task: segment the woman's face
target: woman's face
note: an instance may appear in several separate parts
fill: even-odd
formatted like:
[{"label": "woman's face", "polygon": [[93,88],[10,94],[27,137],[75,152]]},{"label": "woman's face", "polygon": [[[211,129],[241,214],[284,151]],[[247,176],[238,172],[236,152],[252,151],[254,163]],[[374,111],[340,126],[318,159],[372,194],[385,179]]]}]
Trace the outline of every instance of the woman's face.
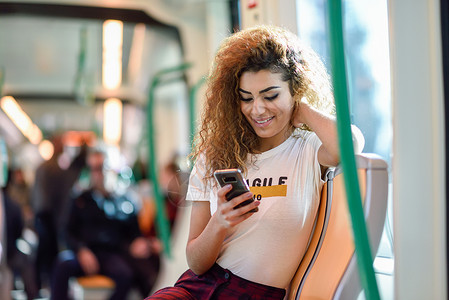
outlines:
[{"label": "woman's face", "polygon": [[266,151],[279,145],[289,137],[291,128],[290,123],[291,116],[293,109],[293,101],[290,92],[288,82],[281,80],[281,73],[273,73],[268,70],[262,70],[255,72],[246,71],[241,75],[239,87],[241,110],[244,115],[260,139],[260,147],[259,151]]}]

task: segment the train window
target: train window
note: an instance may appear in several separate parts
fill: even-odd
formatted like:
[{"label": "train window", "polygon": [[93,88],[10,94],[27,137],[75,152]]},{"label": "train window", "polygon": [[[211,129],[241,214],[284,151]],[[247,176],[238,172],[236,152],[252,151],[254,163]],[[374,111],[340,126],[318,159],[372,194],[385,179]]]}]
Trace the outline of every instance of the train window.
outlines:
[{"label": "train window", "polygon": [[[387,1],[348,0],[343,3],[344,17],[344,32],[350,107],[352,122],[360,128],[366,140],[364,152],[377,153],[391,165],[392,141],[392,129],[389,57]],[[322,0],[297,0],[298,32],[302,39],[306,40],[322,58],[329,69],[330,67],[327,22],[327,2]],[[390,196],[384,233],[374,265],[378,280],[384,280],[378,284],[383,299],[391,299],[393,295],[393,245],[392,222],[392,197]]]}]

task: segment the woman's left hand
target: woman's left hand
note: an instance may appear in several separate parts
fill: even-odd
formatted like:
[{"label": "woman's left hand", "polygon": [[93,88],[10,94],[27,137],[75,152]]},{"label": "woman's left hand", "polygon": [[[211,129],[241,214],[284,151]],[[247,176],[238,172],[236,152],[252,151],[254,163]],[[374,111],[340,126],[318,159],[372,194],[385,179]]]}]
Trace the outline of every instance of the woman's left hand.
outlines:
[{"label": "woman's left hand", "polygon": [[303,100],[302,98],[301,100],[297,106],[296,105],[295,109],[292,114],[292,125],[296,128],[298,128],[302,126],[300,125],[306,124],[306,119],[305,121],[303,110],[308,109],[310,105]]},{"label": "woman's left hand", "polygon": [[305,124],[313,131],[314,131],[322,143],[317,155],[319,163],[323,166],[336,166],[339,162],[340,158],[337,137],[336,122],[335,117],[324,113],[315,108],[307,102],[307,100],[303,98],[293,112],[292,119],[292,125],[297,128],[304,124]]}]

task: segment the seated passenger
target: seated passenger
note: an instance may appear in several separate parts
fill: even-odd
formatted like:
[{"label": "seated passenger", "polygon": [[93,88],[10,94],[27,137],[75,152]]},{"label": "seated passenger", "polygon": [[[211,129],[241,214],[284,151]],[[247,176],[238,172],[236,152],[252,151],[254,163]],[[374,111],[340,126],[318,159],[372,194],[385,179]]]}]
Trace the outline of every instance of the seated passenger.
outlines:
[{"label": "seated passenger", "polygon": [[[321,175],[322,169],[339,164],[339,155],[335,119],[332,115],[333,99],[327,73],[318,57],[293,34],[281,28],[270,26],[260,26],[238,32],[226,39],[216,55],[209,79],[202,121],[192,154],[195,161],[190,177],[186,200],[192,202],[190,229],[186,251],[187,261],[190,269],[183,273],[174,286],[161,289],[146,299],[284,299],[287,288],[297,268],[291,261],[300,261],[305,252],[319,203],[322,184]],[[218,188],[213,176],[216,169],[240,168],[252,190],[227,201],[226,196],[231,190],[231,184]],[[244,202],[250,202],[244,206],[238,206]]]},{"label": "seated passenger", "polygon": [[103,153],[96,151],[88,155],[87,163],[90,170],[90,178],[91,188],[74,199],[69,214],[66,229],[66,239],[69,250],[60,253],[53,274],[51,286],[51,299],[58,300],[68,299],[68,282],[70,277],[78,277],[88,275],[101,274],[109,277],[115,282],[115,288],[109,299],[124,300],[132,286],[136,285],[143,296],[147,296],[151,289],[159,270],[159,255],[151,246],[149,240],[143,237],[139,229],[136,210],[133,202],[125,195],[118,195],[108,190],[105,186],[105,177],[103,171],[103,165],[105,158]]}]

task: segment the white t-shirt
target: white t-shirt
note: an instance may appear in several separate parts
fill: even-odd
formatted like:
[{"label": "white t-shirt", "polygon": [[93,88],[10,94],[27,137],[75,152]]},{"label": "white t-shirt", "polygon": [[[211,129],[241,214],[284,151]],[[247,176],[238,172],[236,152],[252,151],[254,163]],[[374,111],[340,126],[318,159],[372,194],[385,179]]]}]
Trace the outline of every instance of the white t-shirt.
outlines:
[{"label": "white t-shirt", "polygon": [[[248,171],[246,178],[255,197],[260,200],[259,211],[255,213],[249,218],[231,229],[230,233],[225,239],[216,262],[222,267],[245,279],[263,284],[281,288],[287,288],[297,268],[297,264],[304,255],[313,226],[319,202],[322,183],[320,166],[317,159],[317,152],[321,144],[315,133],[297,130],[290,137],[279,146],[263,153],[249,156],[247,161]],[[190,201],[210,201],[211,215],[217,210],[217,188],[215,184],[211,187],[204,180],[204,166],[200,159],[192,170],[186,199]],[[252,163],[255,157],[257,162]]]}]

